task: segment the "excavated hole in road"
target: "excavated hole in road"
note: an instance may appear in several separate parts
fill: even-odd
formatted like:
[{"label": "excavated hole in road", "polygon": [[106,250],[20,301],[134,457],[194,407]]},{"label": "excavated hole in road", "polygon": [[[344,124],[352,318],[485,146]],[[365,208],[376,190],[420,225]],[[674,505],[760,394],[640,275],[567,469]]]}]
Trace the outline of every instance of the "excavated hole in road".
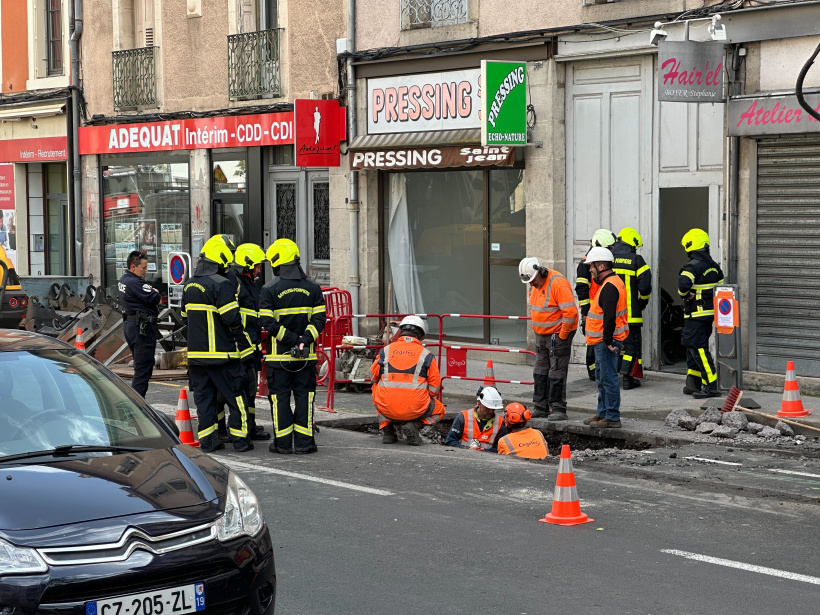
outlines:
[{"label": "excavated hole in road", "polygon": [[[622,437],[603,435],[611,433],[606,431],[602,435],[592,434],[581,434],[563,431],[541,430],[547,441],[550,455],[559,456],[562,445],[568,444],[574,452],[587,449],[595,451],[607,449],[630,450],[643,451],[658,445],[658,443],[639,440],[633,441],[627,440]],[[380,434],[377,422],[354,425],[338,425],[336,428],[374,435]],[[442,444],[454,421],[445,419],[436,424],[436,430],[441,437]],[[399,433],[400,438],[404,437]]]}]

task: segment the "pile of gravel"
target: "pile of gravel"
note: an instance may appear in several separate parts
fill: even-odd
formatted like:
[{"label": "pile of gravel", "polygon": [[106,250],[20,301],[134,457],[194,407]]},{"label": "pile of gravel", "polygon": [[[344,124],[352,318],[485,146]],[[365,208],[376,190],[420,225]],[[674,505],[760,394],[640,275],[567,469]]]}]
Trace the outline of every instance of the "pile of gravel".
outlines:
[{"label": "pile of gravel", "polygon": [[668,427],[674,427],[704,435],[710,438],[723,439],[733,439],[742,436],[745,441],[782,441],[793,440],[798,443],[806,440],[805,436],[796,436],[791,426],[779,420],[774,428],[757,423],[749,421],[743,412],[737,411],[723,413],[717,408],[708,408],[698,417],[693,416],[685,409],[672,410],[665,419],[664,424]]}]

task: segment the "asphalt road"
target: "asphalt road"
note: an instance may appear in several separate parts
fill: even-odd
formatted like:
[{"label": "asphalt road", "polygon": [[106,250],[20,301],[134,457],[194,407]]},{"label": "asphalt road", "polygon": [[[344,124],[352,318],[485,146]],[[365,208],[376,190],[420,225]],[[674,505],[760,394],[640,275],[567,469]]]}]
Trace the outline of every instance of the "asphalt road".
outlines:
[{"label": "asphalt road", "polygon": [[[813,530],[820,518],[820,462],[816,459],[767,451],[751,452],[712,447],[668,449],[595,456],[574,466],[583,510],[596,521],[576,527],[560,527],[537,522],[550,508],[558,460],[539,463],[437,446],[382,445],[380,436],[323,428],[318,437],[319,454],[304,456],[269,455],[266,444],[249,453],[218,452],[217,457],[238,472],[259,496],[276,546],[278,581],[277,613],[290,615],[349,614],[507,613],[533,615],[551,612],[624,614],[815,613],[820,581],[820,561]],[[685,460],[685,456],[711,459],[741,466]]]}]

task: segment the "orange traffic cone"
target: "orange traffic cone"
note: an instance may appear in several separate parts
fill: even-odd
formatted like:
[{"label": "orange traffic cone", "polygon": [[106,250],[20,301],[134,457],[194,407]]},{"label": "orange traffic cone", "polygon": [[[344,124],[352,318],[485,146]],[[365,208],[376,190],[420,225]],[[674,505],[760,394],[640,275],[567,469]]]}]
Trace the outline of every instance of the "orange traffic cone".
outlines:
[{"label": "orange traffic cone", "polygon": [[196,447],[200,446],[199,442],[194,437],[187,396],[187,389],[183,388],[180,392],[175,420],[180,433],[179,437],[182,443]]},{"label": "orange traffic cone", "polygon": [[266,373],[267,369],[266,363],[262,363],[261,371],[259,373],[259,377],[256,398],[263,398],[267,399],[269,396],[269,392]]},{"label": "orange traffic cone", "polygon": [[75,339],[75,349],[80,350],[84,352],[86,351],[83,332],[81,328],[78,328]]},{"label": "orange traffic cone", "polygon": [[552,507],[552,511],[539,521],[547,523],[570,526],[594,521],[581,511],[571,459],[570,445],[563,444],[561,451],[558,472]]},{"label": "orange traffic cone", "polygon": [[485,378],[483,384],[485,386],[495,386],[496,382],[494,372],[493,364],[492,360],[488,360],[485,373]]},{"label": "orange traffic cone", "polygon": [[777,417],[804,417],[809,415],[811,411],[804,409],[798,383],[796,379],[793,361],[788,361],[781,408],[777,413]]}]

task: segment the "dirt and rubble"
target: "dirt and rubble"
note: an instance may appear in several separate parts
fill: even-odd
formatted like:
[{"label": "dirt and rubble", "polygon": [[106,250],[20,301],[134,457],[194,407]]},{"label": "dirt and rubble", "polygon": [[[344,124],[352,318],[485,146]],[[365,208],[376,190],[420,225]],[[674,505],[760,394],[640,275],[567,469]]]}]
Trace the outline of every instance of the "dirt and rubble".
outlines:
[{"label": "dirt and rubble", "polygon": [[750,421],[743,412],[737,411],[722,413],[718,408],[707,408],[697,418],[684,409],[672,410],[664,420],[664,426],[696,433],[703,437],[696,442],[709,443],[716,443],[727,440],[732,440],[749,444],[762,443],[775,444],[779,446],[802,446],[809,445],[820,450],[820,439],[796,433],[790,425],[778,420],[773,428],[756,422]]}]

